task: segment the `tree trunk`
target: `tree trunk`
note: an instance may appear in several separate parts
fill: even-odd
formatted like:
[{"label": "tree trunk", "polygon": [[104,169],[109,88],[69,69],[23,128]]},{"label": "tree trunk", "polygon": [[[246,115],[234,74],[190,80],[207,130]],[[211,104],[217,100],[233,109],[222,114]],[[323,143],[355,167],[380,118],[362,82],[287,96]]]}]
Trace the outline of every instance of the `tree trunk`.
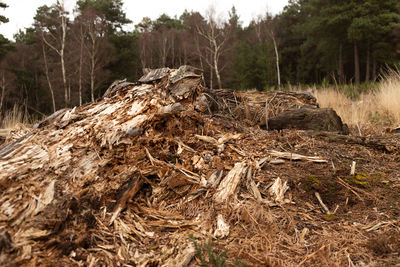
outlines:
[{"label": "tree trunk", "polygon": [[218,51],[215,43],[215,51],[213,56],[214,68],[217,79],[219,89],[222,89],[221,79],[218,67]]},{"label": "tree trunk", "polygon": [[368,44],[367,53],[366,69],[366,73],[365,80],[367,83],[370,79],[370,44]]},{"label": "tree trunk", "polygon": [[93,40],[92,42],[92,47],[91,62],[90,75],[90,79],[91,97],[91,101],[94,102],[94,92],[95,74],[95,51],[94,53],[95,46],[94,48],[95,44]]},{"label": "tree trunk", "polygon": [[358,46],[356,42],[354,42],[354,57],[355,79],[355,83],[358,84],[360,83],[360,68],[359,61]]},{"label": "tree trunk", "polygon": [[175,67],[175,49],[174,34],[171,39],[171,51],[172,55],[171,62],[171,66],[169,67]]},{"label": "tree trunk", "polygon": [[[199,58],[200,64],[202,70],[205,71],[203,63],[202,56],[200,49],[198,36],[196,34],[196,47]],[[205,85],[205,83],[204,74],[203,76],[202,74],[202,80]],[[186,60],[186,53],[185,54],[185,62]],[[211,85],[210,88],[212,88]],[[186,51],[186,49],[184,50]]]},{"label": "tree trunk", "polygon": [[372,75],[372,80],[375,82],[377,78],[376,74],[376,70],[377,64],[375,54],[373,57]]},{"label": "tree trunk", "polygon": [[340,84],[344,84],[345,83],[344,74],[343,57],[343,43],[340,43],[339,48],[339,63],[338,70],[339,82]]},{"label": "tree trunk", "polygon": [[[3,70],[2,74],[2,78],[1,89],[2,89],[0,101],[0,116],[1,114],[2,108],[5,95],[6,88],[5,81],[5,75]],[[0,118],[1,120],[1,116]]]},{"label": "tree trunk", "polygon": [[50,80],[49,73],[48,65],[47,60],[47,55],[46,53],[44,44],[42,42],[42,49],[44,62],[45,68],[45,73],[47,81],[51,95],[52,100],[53,112],[53,114],[56,110],[55,98],[53,88]]},{"label": "tree trunk", "polygon": [[277,73],[278,87],[280,90],[281,82],[280,74],[279,61],[279,55],[277,46],[275,38],[273,33],[271,31],[271,37],[273,41],[274,47],[276,58],[276,67]]},{"label": "tree trunk", "polygon": [[158,67],[166,67],[167,50],[167,37],[164,37],[162,40],[161,58],[161,66]]},{"label": "tree trunk", "polygon": [[278,130],[285,129],[301,129],[305,130],[326,131],[331,131],[343,133],[348,135],[348,129],[346,125],[344,125],[341,119],[333,109],[329,108],[315,108],[303,107],[299,109],[293,109],[287,110],[277,116],[273,117],[268,120],[268,125],[269,129],[274,129]]},{"label": "tree trunk", "polygon": [[214,74],[213,69],[210,65],[210,89],[213,89],[213,72]]},{"label": "tree trunk", "polygon": [[81,36],[80,41],[80,53],[79,70],[79,106],[83,105],[82,104],[82,74],[83,56],[83,37],[84,39],[82,26],[81,24],[80,30],[81,32],[80,31]]},{"label": "tree trunk", "polygon": [[62,73],[63,84],[65,95],[65,105],[66,107],[69,106],[70,102],[67,85],[66,76],[65,64],[64,55],[65,49],[66,29],[66,18],[64,12],[65,12],[64,8],[64,4],[62,1],[61,8],[62,15],[61,17],[62,37],[61,43],[60,56],[61,65]]}]

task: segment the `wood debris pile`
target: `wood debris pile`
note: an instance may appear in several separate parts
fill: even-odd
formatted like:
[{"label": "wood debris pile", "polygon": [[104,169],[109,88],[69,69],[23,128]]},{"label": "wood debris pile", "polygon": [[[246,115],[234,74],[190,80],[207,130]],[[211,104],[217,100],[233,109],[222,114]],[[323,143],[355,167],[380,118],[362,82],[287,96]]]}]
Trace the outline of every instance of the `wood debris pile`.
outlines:
[{"label": "wood debris pile", "polygon": [[254,91],[240,91],[236,92],[223,89],[213,90],[210,97],[213,101],[216,110],[221,110],[235,118],[245,122],[249,125],[258,125],[264,129],[294,129],[315,130],[330,131],[348,134],[349,131],[347,125],[342,122],[341,118],[337,115],[335,111],[329,108],[320,108],[314,96],[307,92],[277,91],[262,92]]},{"label": "wood debris pile", "polygon": [[[382,201],[376,197],[384,188],[371,193],[367,187],[359,186],[369,182],[369,176],[349,176],[350,162],[357,160],[360,174],[372,170],[374,163],[373,153],[380,153],[379,157],[386,160],[389,169],[374,167],[373,171],[381,175],[374,183],[388,189],[400,185],[395,158],[399,156],[397,143],[393,140],[394,150],[384,151],[358,143],[349,144],[339,142],[333,146],[313,134],[296,130],[266,131],[216,113],[212,108],[211,92],[202,86],[200,73],[194,68],[184,66],[177,70],[167,68],[150,71],[136,84],[124,81],[114,82],[101,101],[77,108],[60,110],[39,124],[27,134],[0,147],[0,264],[8,266],[18,265],[141,266],[195,266],[200,263],[193,242],[212,240],[217,251],[228,249],[228,263],[240,258],[242,263],[264,266],[318,265],[335,262],[341,265],[368,263],[374,262],[374,240],[388,236],[394,240],[400,236],[398,218],[390,217],[399,203],[386,210],[385,216],[376,212],[366,217],[359,212],[363,209],[372,209]],[[399,248],[393,240],[389,243],[386,255],[400,252]],[[322,202],[329,210],[329,214],[319,207]],[[318,192],[319,199],[315,199],[314,192]]]}]

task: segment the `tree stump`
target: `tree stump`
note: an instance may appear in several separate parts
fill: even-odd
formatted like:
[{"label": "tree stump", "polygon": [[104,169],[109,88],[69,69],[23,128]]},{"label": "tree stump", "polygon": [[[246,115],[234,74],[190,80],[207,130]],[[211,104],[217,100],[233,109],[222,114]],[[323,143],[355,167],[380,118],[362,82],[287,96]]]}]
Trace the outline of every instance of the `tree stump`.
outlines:
[{"label": "tree stump", "polygon": [[348,134],[348,129],[347,125],[343,124],[341,119],[333,109],[329,108],[315,108],[303,107],[299,109],[293,109],[287,110],[283,112],[272,118],[268,119],[268,125],[262,125],[269,129],[281,130],[282,129],[299,129],[303,130],[326,131],[337,132],[345,134]]}]

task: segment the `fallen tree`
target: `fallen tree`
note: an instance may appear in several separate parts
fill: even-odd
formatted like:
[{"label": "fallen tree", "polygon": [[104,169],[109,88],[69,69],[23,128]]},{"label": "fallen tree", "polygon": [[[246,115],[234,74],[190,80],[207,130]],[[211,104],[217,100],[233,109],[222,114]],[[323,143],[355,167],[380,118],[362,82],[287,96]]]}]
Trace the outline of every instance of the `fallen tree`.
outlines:
[{"label": "fallen tree", "polygon": [[236,92],[222,89],[210,92],[210,103],[214,103],[214,110],[221,111],[231,115],[234,119],[245,120],[251,125],[258,125],[265,129],[277,130],[286,129],[301,129],[308,130],[337,132],[345,134],[349,132],[347,125],[343,123],[341,119],[333,109],[321,109],[318,104],[314,96],[306,92],[277,91],[261,92],[252,91]]}]

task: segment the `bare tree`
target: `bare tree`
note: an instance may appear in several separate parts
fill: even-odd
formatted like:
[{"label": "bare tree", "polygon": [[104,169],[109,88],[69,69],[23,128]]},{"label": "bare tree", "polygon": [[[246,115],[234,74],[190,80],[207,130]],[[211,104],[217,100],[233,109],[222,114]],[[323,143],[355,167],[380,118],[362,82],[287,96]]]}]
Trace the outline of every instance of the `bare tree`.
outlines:
[{"label": "bare tree", "polygon": [[14,74],[9,68],[10,62],[9,63],[10,54],[5,56],[0,63],[0,90],[1,88],[0,97],[0,116],[1,118],[1,114],[6,98],[6,96],[14,83],[15,83],[15,78],[16,78]]},{"label": "bare tree", "polygon": [[255,31],[257,37],[260,42],[264,42],[264,33],[266,33],[269,39],[271,39],[274,47],[275,57],[275,61],[277,76],[278,87],[280,88],[281,84],[280,70],[279,61],[279,55],[278,48],[275,31],[276,26],[272,16],[267,12],[265,16],[266,17],[259,16],[257,17],[257,21],[254,26]]},{"label": "bare tree", "polygon": [[42,41],[58,55],[61,65],[62,81],[64,92],[64,99],[66,107],[70,104],[70,89],[67,85],[66,71],[65,62],[65,49],[67,30],[67,21],[68,23],[67,13],[65,10],[64,1],[57,1],[57,4],[50,7],[44,6],[40,7],[37,14],[35,18],[36,22],[36,26],[41,34]]},{"label": "bare tree", "polygon": [[214,6],[210,6],[207,12],[206,17],[208,23],[201,25],[197,25],[197,33],[201,36],[207,41],[208,45],[205,49],[210,53],[211,57],[203,57],[210,68],[214,70],[217,79],[218,85],[220,89],[222,88],[221,77],[220,70],[221,72],[220,64],[219,66],[221,56],[224,54],[225,50],[224,50],[226,42],[229,38],[229,31],[226,31],[227,28],[224,28],[221,20],[216,17],[215,10]]},{"label": "bare tree", "polygon": [[276,41],[275,35],[273,30],[271,28],[269,32],[271,38],[273,42],[274,48],[276,59],[276,64],[277,76],[278,86],[280,89],[281,84],[280,71],[279,62],[279,58],[278,47]]},{"label": "bare tree", "polygon": [[140,56],[142,68],[143,69],[150,67],[152,67],[151,60],[152,62],[152,51],[153,49],[151,47],[153,42],[152,39],[153,34],[152,33],[152,22],[150,18],[148,17],[144,17],[140,23],[136,25],[136,31],[137,29],[141,33],[139,39]]},{"label": "bare tree", "polygon": [[79,61],[79,79],[78,83],[79,99],[79,106],[83,105],[82,104],[82,73],[83,63],[83,59],[84,53],[83,55],[84,41],[84,35],[83,26],[84,25],[80,24],[80,36],[79,41],[80,47],[79,56],[80,54]]},{"label": "bare tree", "polygon": [[159,61],[159,66],[164,68],[167,64],[167,58],[173,48],[171,38],[172,40],[171,31],[171,30],[166,27],[167,26],[162,25],[155,34],[158,49],[159,57],[160,63]]},{"label": "bare tree", "polygon": [[[81,60],[83,56],[82,44],[86,48],[88,59],[88,63],[90,82],[91,101],[94,102],[95,100],[94,92],[95,88],[101,80],[101,76],[105,79],[104,75],[99,74],[103,71],[103,67],[111,60],[111,47],[108,38],[108,29],[106,20],[103,14],[91,7],[87,7],[81,15],[82,31],[82,35],[86,36],[85,40],[82,39],[80,54],[81,52],[82,54]],[[82,70],[82,63],[80,60],[80,73]]]},{"label": "bare tree", "polygon": [[[43,59],[44,61],[45,74],[51,96],[52,102],[53,112],[57,111],[56,110],[56,105],[54,93],[53,87],[50,79],[49,72],[48,61],[47,57],[46,48],[44,42],[41,42]],[[44,39],[42,36],[42,40]],[[43,33],[42,34],[43,36]]]},{"label": "bare tree", "polygon": [[5,76],[5,72],[4,68],[1,72],[1,85],[0,83],[1,88],[0,105],[0,115],[2,110],[3,105],[6,92],[7,84]]}]

